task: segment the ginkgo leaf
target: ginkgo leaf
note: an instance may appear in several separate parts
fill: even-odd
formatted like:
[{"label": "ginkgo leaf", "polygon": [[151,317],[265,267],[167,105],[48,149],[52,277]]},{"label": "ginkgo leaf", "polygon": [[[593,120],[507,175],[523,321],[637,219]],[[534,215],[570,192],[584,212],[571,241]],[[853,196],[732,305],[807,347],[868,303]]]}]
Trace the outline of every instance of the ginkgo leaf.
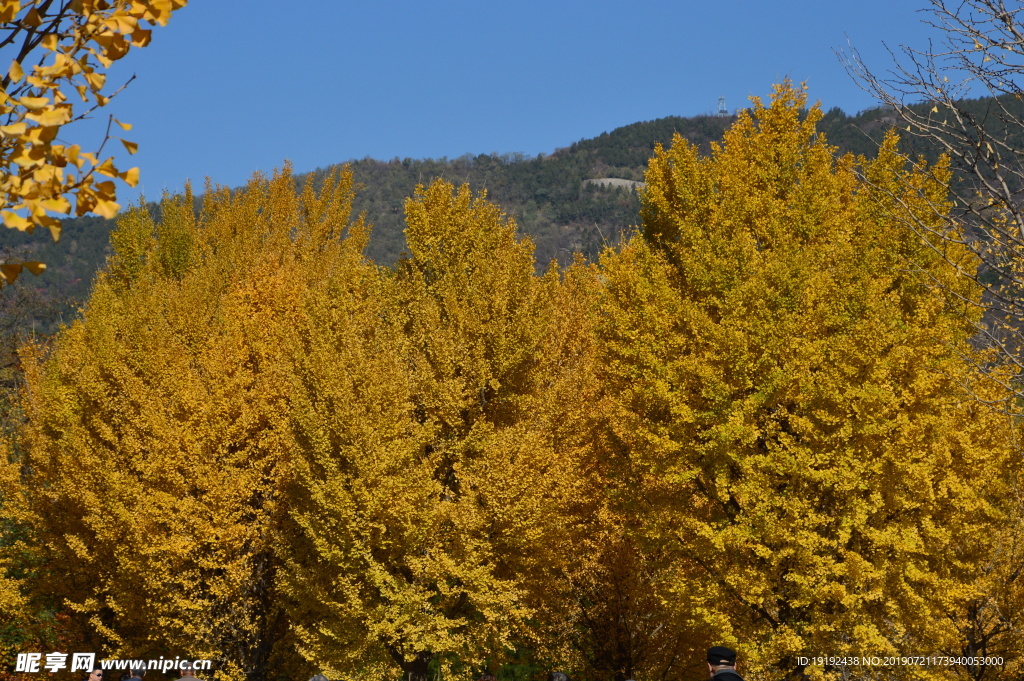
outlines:
[{"label": "ginkgo leaf", "polygon": [[12,60],[11,66],[9,70],[9,74],[13,82],[19,82],[23,79],[25,74],[20,64],[16,60]]},{"label": "ginkgo leaf", "polygon": [[64,105],[59,105],[44,109],[37,113],[30,113],[25,116],[26,119],[36,123],[43,127],[58,127],[68,123],[71,119],[72,110],[70,106]]},{"label": "ginkgo leaf", "polygon": [[0,134],[9,137],[18,137],[24,134],[27,128],[27,124],[23,122],[19,122],[13,124],[0,126]]},{"label": "ginkgo leaf", "polygon": [[126,149],[130,154],[135,154],[138,149],[138,144],[134,142],[129,141],[122,138],[119,138],[122,143]]},{"label": "ginkgo leaf", "polygon": [[110,200],[98,200],[91,210],[95,213],[107,219],[113,219],[120,208],[119,204]]},{"label": "ginkgo leaf", "polygon": [[50,99],[46,97],[23,97],[17,100],[17,103],[29,111],[37,111],[42,109],[50,103]]},{"label": "ginkgo leaf", "polygon": [[22,269],[22,264],[4,264],[0,266],[0,277],[2,277],[7,284],[12,284],[18,277]]},{"label": "ginkgo leaf", "polygon": [[[112,178],[117,176],[117,170],[113,163],[113,158],[108,158],[94,168],[95,172]],[[82,155],[85,156],[84,152]]]},{"label": "ginkgo leaf", "polygon": [[99,72],[91,72],[83,74],[89,86],[94,92],[102,89],[106,80],[106,74]]},{"label": "ginkgo leaf", "polygon": [[134,188],[138,184],[139,178],[139,167],[133,167],[122,173],[119,176],[125,183]]},{"label": "ginkgo leaf", "polygon": [[42,24],[42,18],[36,8],[32,7],[25,15],[22,20],[26,25],[35,28]]},{"label": "ginkgo leaf", "polygon": [[34,225],[24,217],[10,211],[0,211],[4,224],[9,228],[13,228],[22,231],[31,231],[31,229]]},{"label": "ginkgo leaf", "polygon": [[2,0],[0,3],[0,22],[5,23],[9,23],[13,22],[21,8],[20,0]]},{"label": "ginkgo leaf", "polygon": [[131,37],[132,45],[136,47],[145,47],[151,42],[152,36],[152,29],[147,29],[137,28],[132,32]]},{"label": "ginkgo leaf", "polygon": [[63,196],[43,200],[39,203],[47,210],[62,213],[68,213],[70,210],[70,202]]},{"label": "ginkgo leaf", "polygon": [[30,128],[23,133],[23,139],[34,144],[48,144],[56,138],[57,133],[60,129],[58,125],[52,126],[43,126]]}]

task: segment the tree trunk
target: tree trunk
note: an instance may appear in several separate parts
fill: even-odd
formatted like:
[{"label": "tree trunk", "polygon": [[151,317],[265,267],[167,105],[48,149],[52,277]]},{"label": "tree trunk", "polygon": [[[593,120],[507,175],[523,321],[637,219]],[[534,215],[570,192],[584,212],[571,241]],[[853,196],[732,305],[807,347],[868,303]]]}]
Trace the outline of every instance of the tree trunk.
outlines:
[{"label": "tree trunk", "polygon": [[428,651],[419,651],[412,660],[406,660],[402,655],[398,654],[394,649],[388,650],[395,661],[399,664],[403,671],[403,681],[428,681],[428,672],[429,664],[433,657],[433,653]]}]

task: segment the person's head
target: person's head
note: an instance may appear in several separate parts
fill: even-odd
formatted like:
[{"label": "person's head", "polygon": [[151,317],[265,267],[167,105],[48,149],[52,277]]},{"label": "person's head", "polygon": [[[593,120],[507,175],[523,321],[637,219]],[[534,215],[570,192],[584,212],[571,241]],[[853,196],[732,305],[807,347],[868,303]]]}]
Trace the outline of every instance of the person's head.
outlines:
[{"label": "person's head", "polygon": [[724,669],[734,669],[736,665],[736,652],[728,648],[721,646],[714,646],[709,649],[707,655],[707,660],[710,676],[714,676],[718,672]]},{"label": "person's head", "polygon": [[130,671],[130,678],[136,678],[141,679],[145,674],[146,669],[142,668],[131,668]]},{"label": "person's head", "polygon": [[187,678],[194,677],[194,673],[190,664],[183,662],[179,668],[180,676],[183,678]]},{"label": "person's head", "polygon": [[104,672],[102,668],[98,665],[94,665],[92,669],[89,673],[87,677],[87,681],[102,681],[104,677]]}]

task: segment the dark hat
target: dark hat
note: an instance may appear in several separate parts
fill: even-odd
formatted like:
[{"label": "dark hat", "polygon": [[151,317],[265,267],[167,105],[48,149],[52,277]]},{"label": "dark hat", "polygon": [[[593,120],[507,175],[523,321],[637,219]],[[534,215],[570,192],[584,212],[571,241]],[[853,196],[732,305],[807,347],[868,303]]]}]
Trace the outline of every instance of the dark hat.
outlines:
[{"label": "dark hat", "polygon": [[717,665],[735,665],[736,656],[736,652],[726,647],[720,646],[714,646],[709,649],[707,655],[707,660],[710,664]]}]

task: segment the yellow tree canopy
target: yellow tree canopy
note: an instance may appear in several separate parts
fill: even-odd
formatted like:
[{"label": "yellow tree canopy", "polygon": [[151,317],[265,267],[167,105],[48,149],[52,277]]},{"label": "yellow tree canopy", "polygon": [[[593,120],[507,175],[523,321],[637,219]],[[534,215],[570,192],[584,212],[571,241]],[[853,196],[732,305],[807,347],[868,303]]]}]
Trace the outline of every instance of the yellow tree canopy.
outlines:
[{"label": "yellow tree canopy", "polygon": [[[956,621],[978,595],[977,566],[989,556],[1012,466],[1010,419],[996,408],[1008,395],[997,383],[983,379],[962,357],[972,354],[964,313],[980,292],[949,269],[940,254],[971,267],[970,255],[948,242],[927,245],[898,223],[892,205],[918,206],[922,220],[939,220],[932,210],[943,202],[944,166],[908,168],[889,137],[874,162],[839,159],[814,128],[821,114],[788,82],[777,87],[768,106],[756,99],[707,159],[677,135],[670,149],[658,148],[647,172],[642,234],[601,261],[606,287],[604,323],[606,382],[611,397],[610,450],[629,453],[628,469],[655,489],[669,488],[640,520],[644,540],[675,551],[678,573],[673,590],[721,640],[739,642],[754,673],[799,675],[798,656],[957,652],[964,642]],[[942,281],[945,294],[930,288],[933,278]],[[858,179],[858,164],[872,185]]]},{"label": "yellow tree canopy", "polygon": [[307,314],[297,333],[293,406],[295,485],[286,581],[302,650],[322,668],[368,677],[401,672],[423,680],[432,661],[451,673],[468,674],[500,659],[524,632],[524,620],[537,617],[541,596],[553,594],[559,555],[569,555],[579,506],[593,495],[582,492],[589,479],[580,462],[588,448],[584,426],[593,352],[580,319],[590,313],[585,274],[535,276],[531,243],[516,238],[515,225],[483,198],[439,180],[406,204],[410,258],[387,276],[368,266],[330,279],[307,300]]},{"label": "yellow tree canopy", "polygon": [[258,176],[241,192],[208,188],[200,215],[194,215],[192,194],[164,202],[160,225],[141,207],[123,215],[114,234],[115,253],[108,272],[99,277],[81,320],[59,334],[51,351],[26,357],[26,421],[21,434],[24,507],[22,518],[31,527],[44,563],[31,588],[52,599],[52,607],[71,611],[104,654],[127,657],[185,656],[214,659],[219,677],[264,679],[274,667],[293,662],[286,618],[278,596],[275,530],[288,506],[282,491],[286,480],[288,368],[281,364],[283,340],[301,306],[302,285],[323,269],[344,266],[350,251],[360,251],[366,235],[357,224],[343,241],[352,198],[350,173],[331,179],[318,194],[310,188],[296,197],[289,167],[271,180]]}]

